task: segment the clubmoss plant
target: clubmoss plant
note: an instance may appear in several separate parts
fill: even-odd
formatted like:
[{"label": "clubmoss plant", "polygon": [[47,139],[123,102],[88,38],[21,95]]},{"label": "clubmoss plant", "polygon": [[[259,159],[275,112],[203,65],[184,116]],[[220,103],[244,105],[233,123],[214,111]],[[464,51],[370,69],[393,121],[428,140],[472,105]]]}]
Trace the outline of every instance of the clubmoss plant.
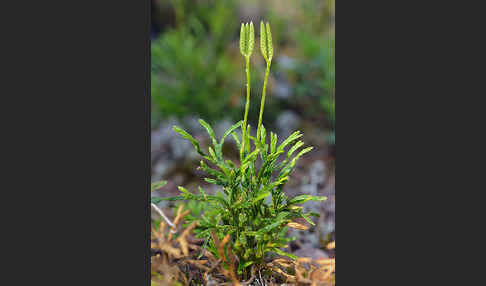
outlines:
[{"label": "clubmoss plant", "polygon": [[[267,65],[263,86],[259,118],[256,136],[251,136],[250,127],[247,123],[250,101],[250,59],[254,45],[254,32],[253,23],[241,24],[240,49],[245,61],[247,88],[244,118],[226,131],[220,140],[216,139],[212,127],[202,119],[198,121],[207,131],[212,141],[207,152],[202,149],[200,144],[190,134],[175,125],[173,130],[192,143],[195,149],[203,158],[200,162],[200,168],[210,176],[205,181],[221,187],[217,195],[209,195],[199,186],[199,194],[193,194],[183,187],[178,187],[182,195],[163,199],[167,200],[189,200],[207,202],[210,207],[201,215],[192,219],[199,223],[195,231],[199,237],[205,238],[205,245],[215,256],[219,256],[214,239],[219,240],[228,235],[231,236],[232,251],[238,259],[238,274],[248,277],[251,266],[259,270],[264,266],[264,256],[270,252],[294,258],[295,256],[280,250],[295,238],[286,238],[287,228],[307,229],[306,227],[291,221],[297,218],[303,218],[309,223],[314,225],[309,216],[319,216],[315,213],[304,213],[301,204],[309,200],[322,201],[325,197],[302,195],[290,199],[282,190],[300,157],[310,151],[313,147],[306,147],[297,152],[305,143],[299,140],[304,134],[297,130],[277,146],[278,135],[272,132],[268,134],[262,122],[267,83],[273,54],[273,47],[270,26],[262,22],[260,26],[260,48]],[[231,133],[240,151],[239,163],[223,159],[222,148],[225,140]],[[239,127],[242,132],[241,138],[235,132]],[[221,256],[223,262],[231,261]]]}]

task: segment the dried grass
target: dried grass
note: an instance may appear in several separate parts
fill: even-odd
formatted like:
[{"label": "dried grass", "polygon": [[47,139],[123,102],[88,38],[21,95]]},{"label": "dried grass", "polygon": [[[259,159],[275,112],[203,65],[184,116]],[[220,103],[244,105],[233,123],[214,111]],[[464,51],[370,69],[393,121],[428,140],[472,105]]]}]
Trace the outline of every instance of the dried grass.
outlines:
[{"label": "dried grass", "polygon": [[[277,258],[266,264],[266,268],[258,270],[252,268],[250,280],[246,281],[240,281],[236,273],[238,262],[237,257],[232,253],[231,248],[230,235],[226,236],[220,241],[214,233],[211,233],[219,255],[223,259],[218,259],[211,253],[199,245],[194,243],[195,239],[190,235],[198,223],[194,222],[184,229],[180,227],[187,211],[183,212],[184,206],[180,205],[173,223],[174,227],[170,227],[166,222],[162,221],[158,229],[152,228],[151,248],[158,253],[151,257],[152,286],[197,285],[232,285],[236,286],[253,285],[281,285],[274,283],[283,282],[287,285],[335,286],[335,258],[314,260],[307,258],[301,258],[294,260],[287,258]],[[335,241],[326,246],[330,249],[335,249]],[[291,227],[300,228],[305,227],[296,223],[292,223]],[[202,253],[201,259],[196,258]],[[262,271],[265,273],[262,278]]]}]

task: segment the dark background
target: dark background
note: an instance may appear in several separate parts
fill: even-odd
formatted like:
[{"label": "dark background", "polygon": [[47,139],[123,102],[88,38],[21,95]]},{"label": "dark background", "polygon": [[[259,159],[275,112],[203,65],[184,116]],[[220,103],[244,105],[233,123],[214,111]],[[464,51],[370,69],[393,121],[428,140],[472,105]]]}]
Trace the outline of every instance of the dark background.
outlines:
[{"label": "dark background", "polygon": [[[149,222],[148,202],[149,156],[148,99],[142,105],[143,92],[133,92],[147,87],[149,75],[138,66],[148,54],[150,29],[149,2],[83,1],[73,6],[64,2],[28,2],[2,3],[2,41],[1,50],[3,79],[1,84],[2,166],[2,280],[3,285],[24,285],[38,283],[53,285],[149,285],[148,256],[149,246],[148,227],[144,237],[145,222]],[[482,167],[484,161],[483,106],[480,101],[485,93],[481,70],[485,63],[484,50],[481,35],[484,22],[481,9],[464,3],[388,2],[338,3],[338,46],[337,63],[339,83],[338,117],[340,198],[337,208],[339,246],[337,280],[344,285],[370,284],[375,285],[474,285],[483,280],[481,259],[484,255],[484,237],[482,233],[483,201],[479,195],[484,188]],[[114,97],[124,98],[118,104]]]},{"label": "dark background", "polygon": [[19,2],[19,7],[2,7],[2,71],[5,76],[1,84],[2,104],[2,169],[6,171],[2,176],[2,262],[2,285],[150,285],[149,256],[150,223],[149,219],[150,151],[149,43],[150,37],[150,1],[88,1],[68,4],[51,2],[33,3]]}]

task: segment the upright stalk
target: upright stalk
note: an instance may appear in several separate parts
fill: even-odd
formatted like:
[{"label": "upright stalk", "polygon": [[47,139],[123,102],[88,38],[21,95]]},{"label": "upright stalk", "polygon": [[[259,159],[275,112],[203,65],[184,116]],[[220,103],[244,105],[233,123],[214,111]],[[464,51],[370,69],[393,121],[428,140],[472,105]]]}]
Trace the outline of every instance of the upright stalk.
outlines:
[{"label": "upright stalk", "polygon": [[246,133],[247,127],[247,119],[249,110],[250,100],[250,70],[249,57],[245,57],[246,63],[246,73],[247,85],[246,83],[247,91],[246,102],[245,109],[243,126],[242,131],[242,144],[241,148],[240,153],[241,160],[243,160],[243,156],[245,148],[245,144],[247,135]]},{"label": "upright stalk", "polygon": [[248,140],[247,120],[250,102],[250,57],[252,53],[254,45],[254,29],[253,22],[243,24],[243,22],[241,26],[240,39],[240,53],[244,56],[246,65],[247,91],[246,103],[245,107],[244,120],[242,127],[242,140],[240,154],[240,158],[242,162],[244,159],[244,152],[246,147],[248,149],[247,143],[249,146]]},{"label": "upright stalk", "polygon": [[268,23],[265,25],[261,20],[260,27],[260,35],[261,33],[260,42],[261,52],[267,64],[266,69],[263,88],[262,95],[258,125],[257,130],[257,141],[259,141],[261,134],[260,135],[261,129],[262,119],[265,101],[266,95],[266,91],[270,67],[273,55],[273,47],[271,34],[270,27]]},{"label": "upright stalk", "polygon": [[257,140],[261,139],[260,138],[260,133],[262,121],[263,112],[265,103],[266,94],[266,90],[268,79],[271,61],[267,62],[267,63],[265,75],[261,101],[259,117],[257,132]]}]

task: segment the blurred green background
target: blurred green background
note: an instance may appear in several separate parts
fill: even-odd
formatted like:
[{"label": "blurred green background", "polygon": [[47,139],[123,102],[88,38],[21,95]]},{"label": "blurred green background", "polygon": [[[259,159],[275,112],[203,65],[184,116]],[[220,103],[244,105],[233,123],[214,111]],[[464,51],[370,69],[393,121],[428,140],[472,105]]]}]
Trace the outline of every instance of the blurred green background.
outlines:
[{"label": "blurred green background", "polygon": [[[260,19],[271,23],[275,51],[269,87],[269,99],[266,106],[264,122],[274,127],[279,114],[286,110],[292,111],[304,121],[313,121],[319,128],[334,129],[334,80],[335,76],[334,63],[334,0],[306,0],[300,1],[276,0],[272,1],[206,0],[159,0],[153,2],[152,16],[153,28],[151,49],[152,73],[151,83],[152,105],[152,125],[155,129],[162,121],[172,117],[181,118],[189,115],[199,117],[213,122],[228,117],[233,121],[241,120],[244,101],[244,61],[238,50],[239,28],[242,21],[253,21],[256,25],[256,36],[258,39]],[[255,126],[264,69],[265,65],[257,47],[252,58],[252,109],[256,112],[250,112],[250,122]],[[329,139],[333,142],[333,134],[329,131]]]}]

